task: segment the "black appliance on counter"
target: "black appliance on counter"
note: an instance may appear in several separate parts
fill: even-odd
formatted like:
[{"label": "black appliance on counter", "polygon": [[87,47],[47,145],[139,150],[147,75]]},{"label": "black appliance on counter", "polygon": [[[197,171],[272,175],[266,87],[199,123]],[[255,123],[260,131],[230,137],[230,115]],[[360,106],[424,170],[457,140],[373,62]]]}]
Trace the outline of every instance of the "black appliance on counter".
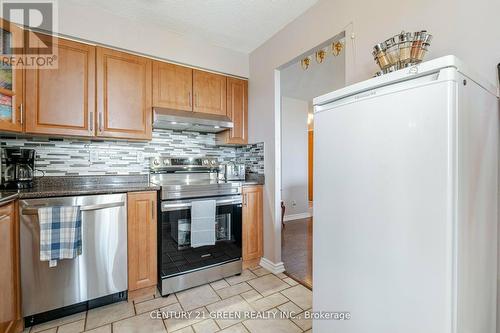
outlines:
[{"label": "black appliance on counter", "polygon": [[[242,265],[242,184],[237,182],[223,182],[218,180],[219,166],[217,160],[212,158],[167,158],[157,157],[151,159],[151,170],[150,181],[155,184],[160,185],[158,215],[158,287],[162,296],[241,273]],[[191,205],[197,200],[212,200],[216,202],[215,217],[215,244],[196,247],[191,246]]]},{"label": "black appliance on counter", "polygon": [[5,169],[2,176],[2,182],[4,187],[10,189],[20,189],[31,188],[33,185],[33,181],[35,166],[35,159],[36,153],[34,149],[4,148],[3,151],[4,165]]}]

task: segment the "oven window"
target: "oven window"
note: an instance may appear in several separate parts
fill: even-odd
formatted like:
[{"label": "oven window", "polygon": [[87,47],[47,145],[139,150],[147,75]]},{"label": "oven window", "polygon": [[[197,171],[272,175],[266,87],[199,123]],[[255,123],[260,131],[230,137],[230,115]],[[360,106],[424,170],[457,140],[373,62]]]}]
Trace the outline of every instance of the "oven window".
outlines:
[{"label": "oven window", "polygon": [[241,227],[242,219],[241,215],[242,205],[238,204],[235,205],[224,205],[216,207],[215,237],[216,241],[215,245],[204,246],[195,248],[190,247],[191,239],[191,218],[190,209],[185,209],[163,212],[160,225],[159,242],[161,250],[161,256],[160,269],[162,277],[170,276],[204,267],[210,265],[233,260],[237,260],[241,258]]}]

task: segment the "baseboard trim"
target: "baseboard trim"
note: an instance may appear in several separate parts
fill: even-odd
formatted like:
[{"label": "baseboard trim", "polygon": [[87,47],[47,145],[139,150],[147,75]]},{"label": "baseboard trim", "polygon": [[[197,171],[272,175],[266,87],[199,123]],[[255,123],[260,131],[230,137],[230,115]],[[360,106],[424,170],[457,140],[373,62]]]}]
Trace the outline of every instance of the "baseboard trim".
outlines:
[{"label": "baseboard trim", "polygon": [[260,261],[260,266],[270,271],[274,274],[278,274],[283,272],[285,271],[284,262],[274,263],[267,259],[263,257],[262,257]]},{"label": "baseboard trim", "polygon": [[286,215],[284,217],[284,222],[300,219],[308,218],[312,217],[312,213],[310,212],[307,212],[303,213]]}]

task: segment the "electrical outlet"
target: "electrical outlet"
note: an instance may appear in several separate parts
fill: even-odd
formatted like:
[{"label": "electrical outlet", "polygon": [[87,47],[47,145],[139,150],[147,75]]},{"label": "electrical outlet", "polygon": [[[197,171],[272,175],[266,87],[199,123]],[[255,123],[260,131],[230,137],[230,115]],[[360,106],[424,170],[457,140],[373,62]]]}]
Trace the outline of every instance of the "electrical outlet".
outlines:
[{"label": "electrical outlet", "polygon": [[297,202],[294,200],[292,200],[292,207],[296,207],[297,206]]},{"label": "electrical outlet", "polygon": [[99,159],[99,151],[97,150],[91,150],[89,154],[90,158],[90,162],[97,162]]}]

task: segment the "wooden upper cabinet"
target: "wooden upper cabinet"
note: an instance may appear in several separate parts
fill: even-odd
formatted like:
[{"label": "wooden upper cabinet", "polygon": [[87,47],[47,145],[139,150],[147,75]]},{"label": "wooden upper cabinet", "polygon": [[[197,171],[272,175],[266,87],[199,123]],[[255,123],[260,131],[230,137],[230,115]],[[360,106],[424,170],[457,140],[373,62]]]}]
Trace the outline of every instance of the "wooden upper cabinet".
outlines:
[{"label": "wooden upper cabinet", "polygon": [[152,82],[152,65],[150,59],[106,48],[97,47],[97,109],[98,115],[97,120],[97,135],[103,137],[134,139],[152,139],[152,94],[151,90]]},{"label": "wooden upper cabinet", "polygon": [[153,106],[173,109],[178,110],[189,111],[193,110],[192,104],[193,80],[193,70],[190,68],[162,62],[154,61],[153,64]]},{"label": "wooden upper cabinet", "polygon": [[260,184],[255,186],[244,186],[243,191],[242,232],[243,230],[242,241],[242,256],[244,261],[257,259],[263,256],[263,188]]},{"label": "wooden upper cabinet", "polygon": [[151,192],[138,192],[128,193],[128,201],[127,205],[128,213],[128,289],[131,291],[147,287],[155,286],[157,282],[157,204],[157,193],[153,191]]},{"label": "wooden upper cabinet", "polygon": [[223,141],[220,143],[229,144],[248,144],[248,138],[247,132],[248,124],[248,82],[244,80],[227,77],[227,115],[233,122],[234,127],[232,129],[219,133],[217,137],[218,141]]},{"label": "wooden upper cabinet", "polygon": [[[10,66],[1,64],[0,67],[0,131],[22,132],[23,82],[23,69],[17,66]],[[15,56],[13,49],[23,49],[23,30],[14,24],[0,18],[0,31],[3,44],[0,48],[0,53],[6,55],[11,55]]]},{"label": "wooden upper cabinet", "polygon": [[95,94],[95,47],[90,45],[43,35],[38,35],[39,41],[57,48],[58,64],[57,69],[27,69],[25,84],[25,105],[26,121],[25,129],[26,133],[78,136],[94,136]]},{"label": "wooden upper cabinet", "polygon": [[20,281],[19,268],[19,224],[17,212],[17,202],[11,202],[0,207],[0,241],[0,250],[2,254],[0,257],[0,315],[0,332],[4,332],[8,333],[22,331],[21,312]]},{"label": "wooden upper cabinet", "polygon": [[194,70],[193,73],[193,83],[194,105],[193,111],[221,115],[226,115],[226,78],[225,76],[202,71]]}]

